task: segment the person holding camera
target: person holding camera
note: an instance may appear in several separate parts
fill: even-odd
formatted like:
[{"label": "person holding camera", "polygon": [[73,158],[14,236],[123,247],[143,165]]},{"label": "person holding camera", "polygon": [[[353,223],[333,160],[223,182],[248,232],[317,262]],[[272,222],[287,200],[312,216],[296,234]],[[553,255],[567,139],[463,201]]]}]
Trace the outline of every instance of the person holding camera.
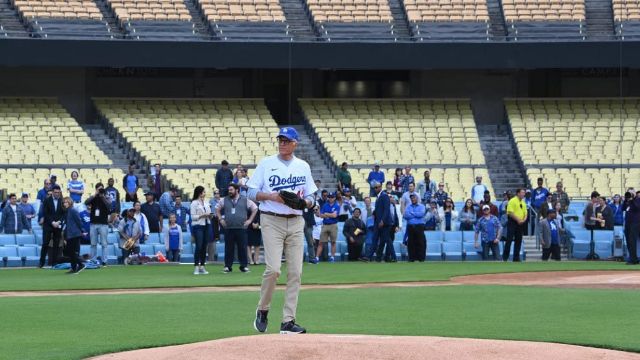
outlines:
[{"label": "person holding camera", "polygon": [[111,212],[111,201],[107,196],[103,183],[97,183],[95,186],[95,193],[85,201],[85,205],[91,207],[90,218],[90,230],[91,252],[91,259],[95,258],[97,255],[97,245],[99,239],[102,246],[102,266],[107,266],[108,244],[107,238],[108,232],[109,215]]}]

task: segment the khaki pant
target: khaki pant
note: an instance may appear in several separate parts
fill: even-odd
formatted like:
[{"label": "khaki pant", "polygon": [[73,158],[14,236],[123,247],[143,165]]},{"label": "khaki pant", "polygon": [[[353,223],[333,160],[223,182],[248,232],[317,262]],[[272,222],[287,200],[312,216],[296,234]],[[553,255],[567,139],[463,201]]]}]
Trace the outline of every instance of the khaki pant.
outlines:
[{"label": "khaki pant", "polygon": [[338,231],[338,227],[337,224],[323,224],[321,228],[320,241],[320,242],[325,243],[332,242],[330,243],[335,244],[337,240]]},{"label": "khaki pant", "polygon": [[260,300],[258,306],[258,310],[269,310],[278,277],[281,273],[281,257],[284,250],[288,270],[283,313],[283,322],[287,322],[295,319],[299,292],[301,283],[301,277],[303,260],[304,220],[302,216],[291,218],[285,218],[262,214],[261,221],[265,261],[266,266],[261,287]]}]

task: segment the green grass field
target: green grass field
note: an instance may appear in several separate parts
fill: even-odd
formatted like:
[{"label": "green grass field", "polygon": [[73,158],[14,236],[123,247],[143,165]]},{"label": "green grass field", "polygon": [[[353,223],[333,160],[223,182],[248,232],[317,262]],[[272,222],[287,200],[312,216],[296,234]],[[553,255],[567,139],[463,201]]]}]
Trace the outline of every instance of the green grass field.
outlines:
[{"label": "green grass field", "polygon": [[[631,305],[640,303],[640,292],[629,290],[602,290],[496,286],[444,286],[442,287],[302,290],[297,319],[313,333],[423,335],[560,342],[640,352],[640,345],[635,334],[640,330],[640,320]],[[258,297],[258,292],[233,292],[229,293],[204,293],[58,296],[0,298],[0,308],[5,312],[0,325],[0,359],[77,359],[93,355],[131,349],[195,342],[227,337],[256,334],[251,324]],[[220,274],[198,277],[189,274],[190,267],[143,267],[112,268],[84,272],[78,276],[64,275],[62,271],[32,270],[16,270],[0,271],[0,289],[5,290],[123,288],[174,286],[259,285],[261,271],[257,268],[250,274]],[[302,283],[354,283],[380,281],[446,280],[451,276],[466,274],[525,271],[606,269],[631,270],[620,263],[543,263],[349,264],[324,264],[306,268]],[[269,333],[277,332],[281,316],[282,294],[279,290],[274,298]],[[209,271],[219,268],[210,266]]]},{"label": "green grass field", "polygon": [[[8,270],[0,270],[0,291],[94,289],[135,288],[181,287],[251,285],[259,285],[264,266],[254,266],[249,274],[238,273],[237,268],[230,274],[221,274],[222,265],[208,265],[209,276],[195,276],[191,274],[193,267],[186,265],[179,266],[135,266],[127,267],[115,266],[97,270],[87,270],[77,276],[68,276],[62,271],[38,269]],[[343,263],[312,265],[305,264],[303,272],[303,284],[334,284],[419,281],[438,281],[447,280],[453,276],[476,274],[529,271],[608,270],[631,270],[622,263],[606,262],[533,262],[529,263],[475,262],[455,262],[431,263],[397,263],[393,264],[381,263]],[[285,278],[281,276],[280,283],[284,283]],[[282,273],[286,273],[285,266]]]}]

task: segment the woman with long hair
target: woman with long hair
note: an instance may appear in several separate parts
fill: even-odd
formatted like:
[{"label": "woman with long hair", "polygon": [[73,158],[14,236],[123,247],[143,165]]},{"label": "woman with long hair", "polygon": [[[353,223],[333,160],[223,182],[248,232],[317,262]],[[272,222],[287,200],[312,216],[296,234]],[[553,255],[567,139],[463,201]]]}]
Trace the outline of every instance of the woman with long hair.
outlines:
[{"label": "woman with long hair", "polygon": [[460,227],[460,231],[470,231],[474,230],[474,226],[476,221],[477,215],[473,203],[472,199],[467,199],[464,206],[463,210],[459,213]]},{"label": "woman with long hair", "polygon": [[[77,210],[73,208],[74,202],[71,197],[64,197],[62,204],[65,209],[65,214],[64,218],[65,226],[65,242],[66,244],[64,248],[66,255],[70,260],[71,265],[71,269],[68,273],[76,274],[82,271],[85,267],[82,260],[79,255],[80,249],[80,241],[86,233],[83,233],[83,222]],[[102,260],[106,262],[107,258]]]},{"label": "woman with long hair", "polygon": [[403,192],[402,191],[402,185],[401,181],[403,176],[402,168],[396,168],[395,171],[393,181],[393,195],[400,196],[402,196]]},{"label": "woman with long hair", "polygon": [[205,268],[206,259],[207,243],[210,236],[211,223],[213,216],[209,202],[204,200],[206,193],[203,186],[197,186],[194,190],[191,205],[190,212],[192,220],[192,233],[194,234],[196,247],[195,246],[194,259],[194,275],[208,274]]},{"label": "woman with long hair", "polygon": [[455,209],[454,201],[450,198],[447,198],[445,201],[444,207],[438,210],[439,214],[441,231],[454,231],[458,230],[458,213]]}]

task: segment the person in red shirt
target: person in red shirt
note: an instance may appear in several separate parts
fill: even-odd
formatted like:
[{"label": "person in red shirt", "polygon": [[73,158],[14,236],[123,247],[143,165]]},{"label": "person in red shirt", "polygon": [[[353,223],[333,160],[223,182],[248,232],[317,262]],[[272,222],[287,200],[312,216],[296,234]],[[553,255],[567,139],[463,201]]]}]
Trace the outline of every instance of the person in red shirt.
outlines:
[{"label": "person in red shirt", "polygon": [[498,207],[491,202],[491,198],[490,193],[488,190],[484,192],[483,199],[480,203],[478,214],[477,213],[478,218],[482,217],[484,215],[481,210],[484,205],[488,205],[490,208],[490,214],[497,217],[499,216],[499,211]]}]

